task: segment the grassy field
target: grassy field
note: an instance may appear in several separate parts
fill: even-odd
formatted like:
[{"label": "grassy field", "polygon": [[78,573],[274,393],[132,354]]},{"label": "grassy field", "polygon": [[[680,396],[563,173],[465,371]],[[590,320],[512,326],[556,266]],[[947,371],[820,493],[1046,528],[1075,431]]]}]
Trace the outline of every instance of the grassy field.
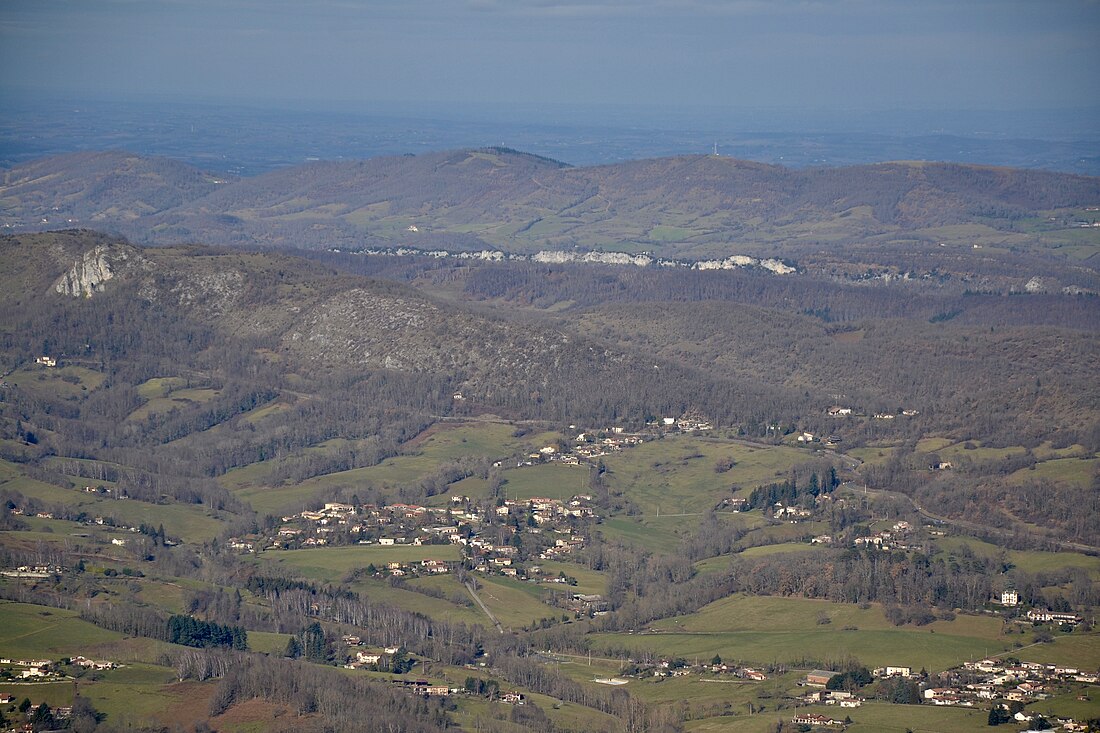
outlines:
[{"label": "grassy field", "polygon": [[[125,420],[133,422],[142,421],[155,414],[163,414],[175,409],[181,409],[192,405],[206,403],[220,395],[220,390],[205,388],[187,388],[173,389],[167,386],[170,380],[160,379],[160,388],[147,388],[145,393],[150,394],[145,403],[133,411]],[[150,382],[146,382],[142,387],[146,387]],[[138,393],[141,394],[141,386]]]},{"label": "grassy field", "polygon": [[[88,698],[99,712],[105,714],[105,724],[124,727],[126,721],[150,720],[166,711],[172,699],[165,694],[165,686],[174,679],[173,671],[169,668],[148,664],[128,664],[122,668],[98,673],[96,681],[81,681],[78,685],[80,694]],[[17,700],[28,696],[35,704],[46,701],[51,707],[72,705],[74,689],[71,681],[50,684],[12,685],[0,684],[0,692],[12,693]]]},{"label": "grassy field", "polygon": [[1084,634],[1076,632],[1068,635],[1055,634],[1053,643],[1031,645],[1010,653],[1024,661],[1073,665],[1089,670],[1100,669],[1100,633]]},{"label": "grassy field", "polygon": [[[661,620],[651,625],[655,629],[668,631],[697,632],[736,632],[745,631],[778,632],[786,631],[799,632],[823,625],[817,622],[823,615],[830,618],[825,630],[834,632],[852,625],[860,630],[892,630],[899,629],[887,620],[881,606],[877,604],[862,608],[855,604],[834,603],[829,601],[794,597],[747,596],[738,594],[716,601],[689,615]],[[931,629],[944,634],[969,636],[995,642],[1000,639],[1001,621],[995,617],[983,616],[957,615],[954,621],[938,621],[922,627],[905,626],[900,629],[927,635]]]},{"label": "grassy field", "polygon": [[944,537],[935,541],[942,553],[947,556],[959,554],[967,548],[977,556],[986,557],[1000,557],[1003,552],[1008,562],[1024,571],[1034,573],[1059,570],[1074,567],[1084,568],[1095,578],[1100,578],[1100,558],[1072,552],[1055,552],[1004,550],[998,546],[970,537]]},{"label": "grassy field", "polygon": [[[436,425],[403,446],[403,454],[383,460],[378,465],[321,475],[290,486],[272,486],[269,477],[273,464],[269,462],[253,464],[232,470],[218,480],[261,513],[277,513],[299,507],[302,503],[323,492],[342,487],[369,487],[385,489],[417,482],[437,470],[444,463],[463,457],[500,458],[527,451],[558,438],[557,434],[534,433],[518,438],[514,437],[515,427],[507,424],[483,422]],[[487,484],[471,484],[463,485],[460,493],[476,497],[485,496]],[[338,448],[336,440],[306,450],[322,451]]]},{"label": "grassy field", "polygon": [[796,662],[801,659],[836,660],[851,655],[870,666],[898,664],[938,671],[967,660],[1009,649],[1010,642],[1001,636],[1001,624],[996,618],[960,615],[953,621],[937,621],[924,627],[890,625],[879,606],[862,609],[855,605],[798,598],[751,597],[737,595],[711,603],[696,613],[653,623],[656,633],[604,635],[599,636],[603,648],[619,646],[667,655],[693,655],[709,658],[718,652],[724,658],[760,663],[779,661]]},{"label": "grassy field", "polygon": [[1026,449],[1021,446],[995,447],[982,446],[981,441],[971,441],[964,443],[956,443],[947,439],[933,438],[928,438],[917,443],[916,452],[921,453],[936,453],[943,461],[949,461],[965,458],[976,463],[998,460],[1024,453]]},{"label": "grassy field", "polygon": [[148,400],[160,397],[166,397],[174,390],[181,389],[186,386],[186,380],[180,377],[156,377],[148,380],[137,386],[136,391],[141,398]]},{"label": "grassy field", "polygon": [[545,591],[536,584],[497,577],[477,577],[478,583],[482,586],[478,591],[479,597],[505,627],[519,628],[536,623],[543,618],[558,617],[567,612],[550,606],[540,601]]},{"label": "grassy field", "polygon": [[429,559],[446,560],[458,560],[461,556],[457,545],[388,546],[370,545],[353,545],[355,546],[291,550],[268,550],[258,556],[258,560],[276,567],[292,568],[296,573],[325,582],[336,582],[352,569],[364,568],[371,564],[379,566],[389,562],[411,563]]},{"label": "grassy field", "polygon": [[[757,486],[777,480],[785,475],[792,466],[808,459],[805,451],[794,448],[749,446],[728,440],[690,436],[678,436],[650,442],[603,459],[608,471],[604,478],[611,490],[620,490],[647,515],[658,513],[671,514],[706,511],[731,494],[732,489],[744,494]],[[717,461],[732,458],[737,464],[726,473],[716,473],[715,468]]]},{"label": "grassy field", "polygon": [[896,451],[896,447],[881,446],[877,447],[873,446],[856,448],[846,451],[846,454],[863,462],[870,465],[879,465],[887,463]]},{"label": "grassy field", "polygon": [[589,472],[587,467],[554,462],[518,468],[505,471],[503,475],[505,480],[503,491],[508,499],[525,499],[535,497],[545,497],[564,500],[576,495],[588,492]]},{"label": "grassy field", "polygon": [[[352,589],[364,595],[370,600],[383,602],[439,620],[472,624],[490,625],[489,620],[481,610],[474,607],[467,591],[450,576],[436,577],[410,580],[406,587],[395,587],[384,581],[376,579],[366,579],[349,585]],[[445,598],[438,598],[414,591],[408,588],[418,585],[434,586],[444,591],[448,596],[457,591],[463,599],[463,605],[456,604]]]},{"label": "grassy field", "polygon": [[691,733],[770,733],[775,730],[777,720],[789,721],[797,713],[813,713],[842,719],[849,715],[853,722],[844,729],[853,733],[904,733],[910,729],[914,733],[974,733],[987,730],[988,711],[936,707],[925,705],[903,707],[881,703],[869,702],[859,708],[839,710],[830,706],[817,706],[801,707],[796,710],[770,711],[751,716],[743,714],[731,717],[713,718],[690,722],[684,728]]},{"label": "grassy field", "polygon": [[1005,650],[1007,644],[970,637],[936,633],[932,630],[866,630],[842,632],[827,626],[825,630],[781,631],[664,633],[639,635],[605,634],[594,637],[597,647],[603,649],[621,647],[667,656],[708,659],[718,652],[723,658],[758,664],[778,662],[798,663],[802,660],[838,660],[853,657],[870,666],[898,664],[938,671],[953,667],[965,661]]},{"label": "grassy field", "polygon": [[1044,480],[1086,488],[1091,485],[1100,467],[1100,458],[1065,457],[1052,459],[1039,462],[1031,469],[1021,469],[1009,475],[1005,481],[1016,484],[1027,481]]},{"label": "grassy field", "polygon": [[38,394],[47,395],[54,398],[76,399],[100,386],[106,378],[104,374],[79,366],[61,366],[54,368],[32,365],[14,371],[5,377],[5,381],[33,395]]},{"label": "grassy field", "polygon": [[672,552],[677,548],[683,534],[698,526],[701,516],[685,517],[629,517],[621,516],[608,519],[599,525],[599,531],[607,538],[653,549],[662,552]]},{"label": "grassy field", "polygon": [[722,572],[730,568],[734,559],[741,557],[758,557],[788,553],[802,553],[818,551],[818,547],[805,542],[787,542],[775,544],[751,547],[733,555],[725,555],[709,558],[696,562],[694,566],[698,573],[703,574]]},{"label": "grassy field", "polygon": [[[1069,692],[1054,696],[1046,700],[1031,703],[1028,707],[1029,712],[1042,714],[1049,719],[1056,716],[1071,717],[1077,720],[1086,720],[1100,718],[1100,686],[1077,685]],[[1083,694],[1091,699],[1079,701],[1078,696]]]},{"label": "grassy field", "polygon": [[[555,576],[562,573],[577,580],[577,586],[568,586],[574,593],[595,594],[605,594],[607,590],[607,577],[602,573],[574,563],[553,561],[539,561],[538,563],[544,574]],[[559,590],[566,587],[556,584],[549,584],[545,587]]]},{"label": "grassy field", "polygon": [[87,652],[91,647],[121,639],[123,635],[102,629],[78,618],[76,612],[33,605],[0,601],[0,648],[4,654],[14,657],[58,658]]},{"label": "grassy field", "polygon": [[175,582],[163,581],[150,578],[143,578],[138,581],[141,587],[138,597],[141,601],[167,610],[173,613],[183,613],[185,604],[186,588]]},{"label": "grassy field", "polygon": [[247,635],[249,650],[272,655],[282,655],[287,645],[290,635],[271,632],[249,631]]},{"label": "grassy field", "polygon": [[218,518],[207,513],[204,508],[198,505],[170,504],[158,505],[132,500],[116,500],[82,492],[74,488],[64,488],[22,476],[19,465],[0,460],[0,489],[17,491],[25,496],[39,499],[45,502],[61,504],[85,511],[90,515],[110,516],[130,526],[145,524],[156,526],[163,524],[168,534],[181,538],[187,542],[202,542],[214,536],[220,531],[221,523]]},{"label": "grassy field", "polygon": [[952,439],[940,437],[925,437],[918,441],[915,447],[915,452],[920,453],[927,453],[936,452],[946,448],[954,443]]}]

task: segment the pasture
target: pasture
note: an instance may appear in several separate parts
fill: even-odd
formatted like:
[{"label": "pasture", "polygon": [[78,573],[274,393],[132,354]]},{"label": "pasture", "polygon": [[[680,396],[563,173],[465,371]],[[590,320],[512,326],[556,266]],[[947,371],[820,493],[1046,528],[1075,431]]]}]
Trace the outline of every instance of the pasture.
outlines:
[{"label": "pasture", "polygon": [[54,659],[88,652],[93,647],[122,639],[124,635],[102,629],[78,618],[77,612],[28,604],[0,601],[0,648],[6,656],[24,658],[43,658]]},{"label": "pasture", "polygon": [[528,499],[534,497],[545,497],[554,499],[567,500],[575,495],[587,493],[589,481],[589,471],[586,466],[572,465],[556,462],[514,468],[504,472],[504,483],[502,489],[508,499]]},{"label": "pasture", "polygon": [[540,600],[545,592],[539,585],[500,577],[478,577],[477,581],[481,587],[477,590],[479,597],[505,627],[518,628],[535,624],[543,618],[553,618],[568,613],[562,609],[551,607]]},{"label": "pasture", "polygon": [[[682,435],[654,441],[602,458],[609,471],[603,476],[610,489],[622,491],[646,515],[700,512],[712,509],[722,500],[734,494],[745,495],[754,487],[783,479],[792,467],[807,460],[807,452],[795,448],[754,446],[729,440]],[[730,470],[720,473],[715,470],[717,463],[730,458],[736,463]]]},{"label": "pasture", "polygon": [[219,516],[210,514],[200,505],[174,504],[152,504],[140,501],[111,499],[97,494],[87,494],[75,487],[86,483],[83,479],[73,481],[72,488],[65,488],[33,479],[22,475],[19,465],[0,460],[0,490],[16,491],[27,497],[32,497],[47,503],[61,504],[92,516],[107,516],[129,526],[149,525],[156,526],[163,524],[168,535],[182,538],[185,542],[203,542],[220,532],[221,524]]},{"label": "pasture", "polygon": [[[858,709],[838,709],[832,706],[812,706],[796,708],[797,713],[811,713],[838,718],[851,717],[853,723],[844,729],[853,733],[904,733],[909,730],[915,733],[976,733],[987,730],[987,710],[937,707],[928,705],[910,706],[899,706],[869,701]],[[781,711],[770,710],[756,715],[743,714],[731,717],[712,718],[689,722],[684,729],[690,733],[770,733],[775,730],[777,720],[790,721],[796,710],[788,709]]]},{"label": "pasture", "polygon": [[[528,452],[557,438],[557,433],[534,433],[515,438],[516,427],[507,424],[490,422],[469,422],[465,423],[438,423],[402,446],[402,453],[384,460],[377,465],[324,474],[292,485],[276,486],[269,478],[275,465],[270,461],[252,464],[231,470],[219,479],[220,483],[261,513],[277,513],[297,508],[314,497],[342,488],[369,487],[382,490],[417,483],[449,462],[464,458],[497,459]],[[468,483],[458,492],[476,497],[485,496],[487,484]],[[305,450],[316,452],[336,451],[342,448],[342,442],[334,439]]]},{"label": "pasture", "polygon": [[953,621],[939,621],[923,626],[892,626],[877,604],[864,609],[856,605],[800,598],[756,597],[736,595],[711,603],[696,613],[654,622],[648,634],[599,634],[601,648],[624,647],[660,655],[712,657],[716,652],[724,658],[756,663],[837,660],[853,656],[869,666],[898,664],[935,671],[1010,648],[1010,642],[1001,636],[1001,621],[991,617],[958,615]]},{"label": "pasture", "polygon": [[101,386],[106,378],[105,374],[80,366],[65,365],[63,361],[59,367],[50,368],[33,364],[13,371],[4,378],[6,382],[33,395],[38,394],[49,397],[75,400]]},{"label": "pasture", "polygon": [[1100,578],[1100,558],[1073,552],[1059,552],[1004,550],[997,546],[972,537],[956,536],[936,539],[936,543],[943,557],[948,558],[969,552],[981,557],[999,557],[1003,554],[1007,561],[1012,565],[1030,573],[1050,572],[1076,567],[1087,570],[1093,578]]},{"label": "pasture", "polygon": [[431,559],[438,560],[458,560],[461,554],[457,545],[399,545],[391,546],[369,545],[354,545],[343,547],[331,547],[291,550],[268,550],[257,556],[257,561],[273,567],[291,569],[295,574],[325,582],[337,582],[350,571],[373,565],[380,567],[389,562],[413,563]]}]

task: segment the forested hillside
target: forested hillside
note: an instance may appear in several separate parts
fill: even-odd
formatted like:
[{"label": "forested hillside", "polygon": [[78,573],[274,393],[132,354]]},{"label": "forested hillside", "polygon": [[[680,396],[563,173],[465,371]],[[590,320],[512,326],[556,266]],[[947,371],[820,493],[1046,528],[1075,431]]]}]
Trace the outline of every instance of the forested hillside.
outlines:
[{"label": "forested hillside", "polygon": [[500,148],[340,162],[319,162],[234,181],[215,178],[178,163],[121,154],[78,154],[24,164],[6,171],[0,191],[0,225],[18,231],[89,225],[121,233],[140,243],[269,246],[317,249],[401,246],[424,250],[534,252],[541,250],[639,252],[694,260],[742,255],[785,258],[806,269],[844,278],[908,277],[936,286],[951,280],[958,290],[1021,289],[1032,277],[1050,278],[1040,289],[1071,287],[1100,290],[1094,273],[1070,266],[1096,256],[1099,234],[1089,227],[1100,204],[1100,182],[1094,178],[1044,172],[937,163],[903,162],[843,168],[792,169],[713,156],[656,159],[588,168],[570,168],[554,161]]},{"label": "forested hillside", "polygon": [[[802,680],[810,669],[831,670],[868,704],[850,715],[865,730],[888,730],[899,703],[924,729],[984,730],[987,711],[920,705],[923,693],[972,679],[959,665],[992,655],[1051,661],[1053,699],[1028,700],[1029,711],[1097,719],[1086,682],[1053,673],[1054,664],[1097,669],[1093,623],[1100,578],[1100,389],[1095,378],[1100,298],[1055,288],[973,292],[921,280],[853,279],[815,270],[779,275],[761,268],[721,269],[178,245],[153,248],[85,229],[0,236],[0,649],[0,693],[21,695],[0,714],[43,727],[67,714],[83,730],[442,730],[682,732],[700,723],[750,731],[806,704]],[[901,681],[871,670],[894,663],[925,670]],[[995,279],[1033,256],[1009,255],[989,269]],[[42,683],[13,682],[33,665]],[[566,170],[532,158],[529,170]]]}]

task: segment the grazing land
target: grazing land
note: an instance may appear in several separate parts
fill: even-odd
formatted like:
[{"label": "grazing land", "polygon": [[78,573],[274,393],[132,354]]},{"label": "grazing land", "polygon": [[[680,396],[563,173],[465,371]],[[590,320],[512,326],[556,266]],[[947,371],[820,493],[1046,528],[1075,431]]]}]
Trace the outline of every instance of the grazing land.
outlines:
[{"label": "grazing land", "polygon": [[[1100,606],[1100,395],[1096,383],[1099,278],[1089,256],[1097,241],[1074,217],[1093,216],[1095,180],[914,162],[847,170],[793,171],[705,156],[582,170],[503,148],[366,162],[321,164],[219,183],[178,165],[113,154],[43,162],[6,173],[2,193],[23,218],[49,190],[67,191],[73,219],[124,222],[147,247],[83,229],[0,237],[0,622],[0,690],[66,708],[78,688],[108,730],[179,724],[183,730],[349,729],[363,720],[401,721],[408,731],[790,731],[796,714],[851,715],[850,731],[984,731],[992,707],[1015,697],[1024,709],[1088,720],[1098,718],[1096,608]],[[843,709],[807,692],[815,668],[859,699]],[[110,205],[88,194],[103,179]],[[309,252],[271,249],[291,239]]]}]

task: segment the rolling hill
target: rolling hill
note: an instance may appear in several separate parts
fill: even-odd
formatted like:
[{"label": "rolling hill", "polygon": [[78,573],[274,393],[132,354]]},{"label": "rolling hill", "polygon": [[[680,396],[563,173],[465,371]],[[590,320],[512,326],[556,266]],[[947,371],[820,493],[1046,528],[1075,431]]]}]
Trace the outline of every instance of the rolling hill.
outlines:
[{"label": "rolling hill", "polygon": [[1093,231],[1078,231],[1085,208],[1100,205],[1100,179],[1047,172],[940,163],[898,162],[840,168],[793,169],[714,156],[688,156],[579,168],[500,147],[344,162],[318,162],[233,181],[219,179],[177,162],[116,153],[67,155],[20,165],[5,172],[0,192],[0,225],[18,231],[56,228],[58,224],[107,228],[142,243],[170,244],[183,242],[318,249],[400,245],[424,249],[497,249],[510,252],[571,249],[637,252],[696,259],[734,254],[789,257],[810,262],[838,260],[837,250],[857,252],[860,258],[874,259],[869,250],[894,248],[909,252],[937,246],[995,245],[1007,252],[1082,261],[1095,255],[1099,244]]}]

